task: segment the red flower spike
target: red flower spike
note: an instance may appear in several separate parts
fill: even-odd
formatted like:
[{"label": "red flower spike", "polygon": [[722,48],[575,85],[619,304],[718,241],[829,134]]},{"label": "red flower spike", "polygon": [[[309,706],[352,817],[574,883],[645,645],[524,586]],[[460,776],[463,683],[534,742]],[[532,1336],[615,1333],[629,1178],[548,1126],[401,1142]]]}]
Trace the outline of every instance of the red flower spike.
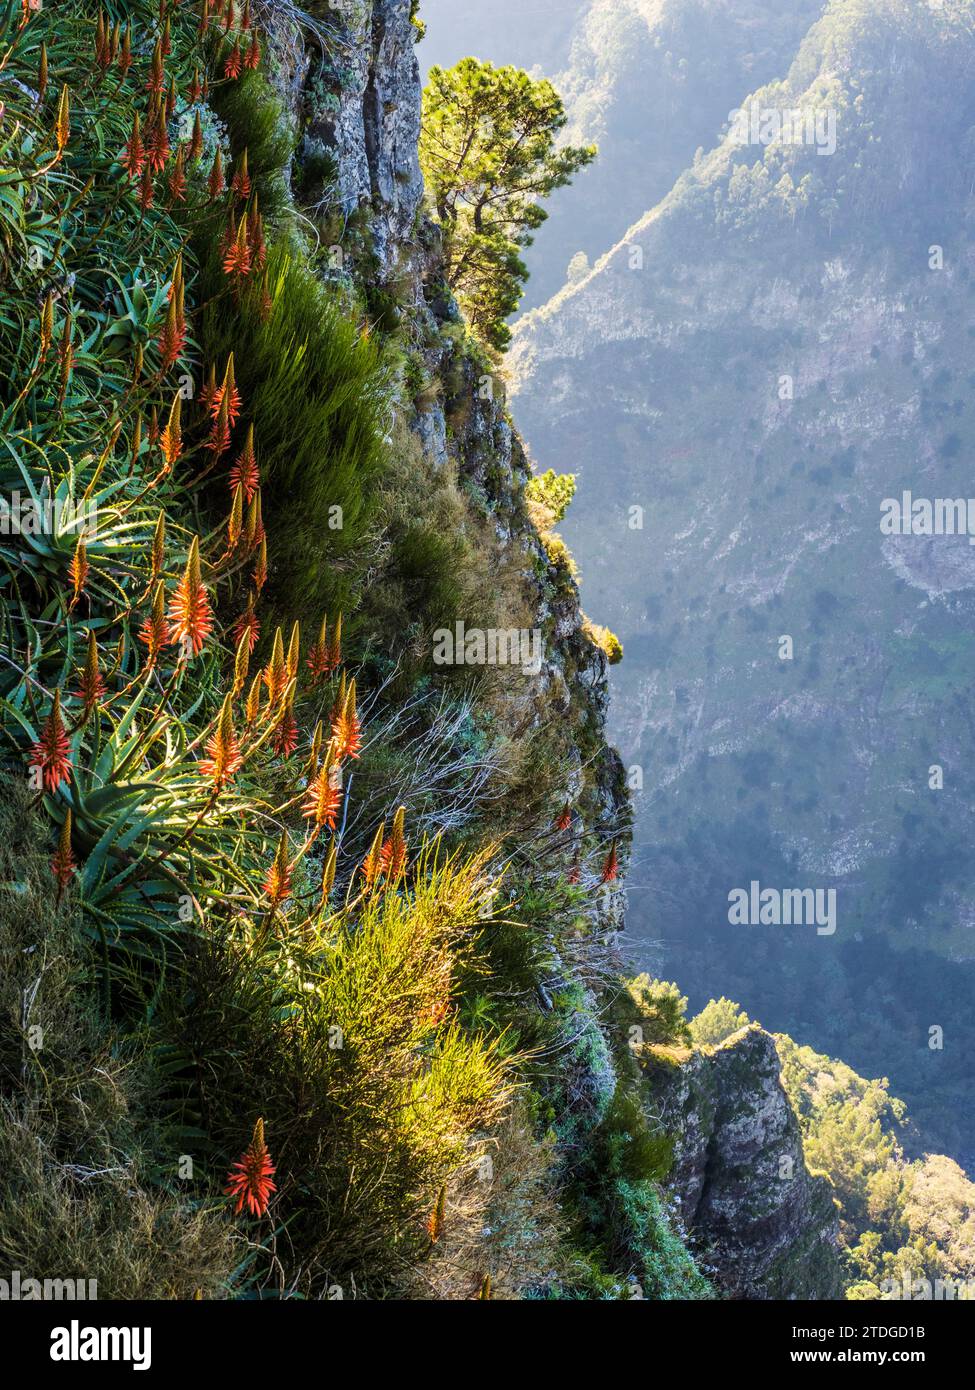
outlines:
[{"label": "red flower spike", "polygon": [[94,631],[89,629],[86,659],[85,664],[80,674],[80,688],[75,694],[83,703],[83,716],[86,720],[106,692],[106,687],[100,671],[98,651]]},{"label": "red flower spike", "polygon": [[248,641],[248,652],[252,654],[260,633],[260,622],[255,612],[253,596],[251,596],[248,606],[235,622],[233,632],[235,647],[239,647],[241,641],[246,633]]},{"label": "red flower spike", "polygon": [[228,1174],[225,1195],[236,1199],[235,1214],[239,1214],[246,1206],[249,1213],[257,1218],[266,1214],[271,1194],[277,1189],[272,1179],[276,1171],[265,1142],[263,1119],[257,1119],[250,1144],[238,1161],[233,1164]]},{"label": "red flower spike", "polygon": [[224,77],[230,80],[236,80],[240,75],[243,65],[243,55],[241,51],[239,40],[236,40],[232,50],[225,60],[223,69]]},{"label": "red flower spike", "polygon": [[166,618],[164,585],[160,581],[156,587],[152,612],[150,617],[143,622],[139,635],[141,640],[147,647],[147,664],[149,668],[154,667],[161,651],[170,642],[169,626]]},{"label": "red flower spike", "polygon": [[182,645],[185,654],[198,655],[211,631],[213,622],[208,593],[201,580],[201,572],[198,537],[194,537],[190,549],[186,567],[169,607],[168,616],[171,627],[170,641]]},{"label": "red flower spike", "polygon": [[212,167],[208,179],[208,192],[211,200],[216,200],[225,191],[226,185],[223,170],[221,149],[217,146]]},{"label": "red flower spike", "polygon": [[287,833],[283,831],[276,854],[263,885],[265,893],[273,908],[286,899],[291,893],[292,867],[289,862]]},{"label": "red flower spike", "polygon": [[60,690],[55,690],[52,708],[38,741],[33,745],[30,756],[30,767],[40,770],[43,787],[50,792],[56,791],[59,785],[68,779],[71,770],[70,743],[61,715]]},{"label": "red flower spike", "polygon": [[349,685],[344,707],[332,726],[332,737],[336,759],[341,761],[346,758],[358,758],[361,750],[361,728],[356,709],[356,684],[354,678]]},{"label": "red flower spike", "polygon": [[214,392],[209,408],[212,416],[217,417],[226,396],[227,402],[227,416],[229,425],[233,427],[236,423],[241,407],[242,402],[240,394],[236,387],[235,379],[234,355],[232,351],[228,356],[224,377],[221,385]]},{"label": "red flower spike", "polygon": [[316,775],[309,785],[303,809],[304,818],[312,819],[317,829],[325,827],[334,832],[341,801],[341,783],[338,773],[338,769],[329,751]]},{"label": "red flower spike", "polygon": [[232,716],[232,697],[227,694],[223,704],[216,731],[208,741],[206,747],[207,758],[200,763],[200,772],[213,783],[214,789],[222,787],[238,770],[243,762]]},{"label": "red flower spike", "polygon": [[132,130],[124,152],[119,161],[133,180],[141,175],[145,159],[145,151],[141,136],[139,112],[133,114]]},{"label": "red flower spike", "polygon": [[618,877],[618,859],[617,844],[614,842],[609,853],[604,862],[601,875],[601,883],[615,882]]},{"label": "red flower spike", "polygon": [[239,484],[243,490],[244,501],[249,504],[260,484],[260,476],[254,451],[253,438],[253,424],[249,424],[244,448],[229,473],[229,485],[234,490]]},{"label": "red flower spike", "polygon": [[52,872],[58,885],[57,899],[59,903],[65,890],[69,885],[76,870],[71,844],[72,830],[72,810],[68,807],[59,837],[57,850],[51,861]]}]

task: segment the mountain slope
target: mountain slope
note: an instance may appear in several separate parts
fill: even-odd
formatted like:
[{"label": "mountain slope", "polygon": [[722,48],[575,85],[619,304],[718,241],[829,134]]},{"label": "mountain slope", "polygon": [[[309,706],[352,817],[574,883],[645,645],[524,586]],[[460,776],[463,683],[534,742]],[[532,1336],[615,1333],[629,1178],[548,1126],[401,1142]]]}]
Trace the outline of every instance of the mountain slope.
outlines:
[{"label": "mountain slope", "polygon": [[[975,423],[966,394],[973,363],[969,161],[975,116],[968,76],[975,57],[972,4],[921,7],[898,0],[836,0],[774,83],[752,94],[761,108],[833,113],[836,154],[819,155],[815,143],[748,146],[725,139],[695,163],[588,276],[521,321],[512,351],[516,409],[538,465],[578,472],[580,486],[564,530],[580,562],[587,600],[620,635],[627,653],[616,680],[612,731],[641,780],[629,920],[647,953],[699,1001],[729,989],[752,1014],[891,1082],[910,1104],[924,1143],[969,1160],[975,1146],[965,1060],[972,1046],[972,811],[963,773],[975,750],[966,694],[975,666],[975,555],[964,537],[883,536],[880,503],[909,487],[917,497],[966,497]],[[838,891],[838,930],[730,925],[727,894],[750,883]]]}]

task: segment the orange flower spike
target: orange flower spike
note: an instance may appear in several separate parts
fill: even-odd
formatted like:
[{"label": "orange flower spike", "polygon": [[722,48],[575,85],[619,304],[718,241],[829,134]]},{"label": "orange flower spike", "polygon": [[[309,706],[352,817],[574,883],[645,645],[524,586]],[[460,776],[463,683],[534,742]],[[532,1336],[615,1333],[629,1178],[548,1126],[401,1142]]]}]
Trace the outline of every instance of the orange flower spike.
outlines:
[{"label": "orange flower spike", "polygon": [[232,695],[228,694],[224,700],[215,732],[206,745],[207,758],[201,761],[200,772],[212,782],[214,790],[221,788],[239,769],[243,762],[232,716]]},{"label": "orange flower spike", "polygon": [[94,631],[89,628],[86,658],[80,677],[80,689],[76,694],[83,704],[83,719],[87,720],[100,699],[106,694],[106,687],[99,668],[99,655]]},{"label": "orange flower spike", "polygon": [[233,229],[233,241],[226,253],[223,260],[223,268],[226,275],[244,278],[249,274],[251,266],[251,251],[247,238],[247,225],[246,218],[241,218],[240,225]]},{"label": "orange flower spike", "polygon": [[[255,568],[255,581],[258,585],[258,592],[262,587],[267,574],[266,559],[266,547],[265,543],[266,535],[262,517],[262,495],[260,487],[254,493],[249,511],[248,532],[248,539],[251,547],[258,545],[262,548],[260,558],[263,564],[264,579],[257,581],[257,568]],[[253,529],[251,532],[250,517],[251,510],[253,514]]]},{"label": "orange flower spike", "polygon": [[140,209],[144,212],[152,208],[154,200],[154,191],[151,164],[147,162],[143,167],[138,200]]},{"label": "orange flower spike", "polygon": [[260,673],[253,678],[245,704],[245,722],[248,729],[252,728],[257,722],[259,714],[263,675]]},{"label": "orange flower spike", "polygon": [[372,888],[377,882],[383,870],[382,855],[382,846],[384,841],[385,821],[379,827],[374,837],[369,850],[361,866],[361,870],[367,888]]},{"label": "orange flower spike", "polygon": [[336,873],[337,850],[334,842],[330,847],[323,866],[322,883],[322,905],[327,904],[333,890]]},{"label": "orange flower spike", "polygon": [[244,68],[251,70],[256,70],[260,63],[261,51],[257,33],[255,29],[251,34],[250,44],[243,60]]},{"label": "orange flower spike", "polygon": [[163,90],[165,79],[161,39],[157,38],[154,48],[150,68],[150,75],[146,83],[146,89],[155,94],[161,94]]},{"label": "orange flower spike", "polygon": [[210,10],[209,0],[200,0],[200,15],[197,28],[198,37],[202,38],[205,34],[209,26],[210,20],[209,10]]},{"label": "orange flower spike", "polygon": [[225,1195],[236,1199],[235,1214],[239,1214],[246,1206],[249,1213],[256,1217],[263,1217],[267,1212],[271,1194],[277,1189],[272,1179],[276,1171],[265,1142],[263,1119],[257,1119],[250,1145],[239,1160],[233,1164],[228,1174]]},{"label": "orange flower spike", "polygon": [[249,422],[244,448],[231,470],[229,476],[230,487],[234,488],[239,485],[243,487],[245,502],[249,504],[260,483],[260,476],[254,450],[254,424]]},{"label": "orange flower spike", "polygon": [[195,163],[201,158],[203,150],[203,137],[201,117],[198,110],[194,117],[194,122],[188,155],[190,162]]},{"label": "orange flower spike", "polygon": [[122,77],[124,78],[132,64],[131,39],[130,25],[126,24],[122,39],[121,49],[118,58],[118,64]]},{"label": "orange flower spike", "polygon": [[140,117],[137,110],[133,116],[132,129],[120,162],[127,172],[130,178],[135,179],[141,174],[145,158],[145,151],[141,136]]},{"label": "orange flower spike", "polygon": [[169,642],[169,630],[166,617],[164,584],[160,581],[156,586],[151,616],[143,622],[139,636],[147,648],[147,669],[152,670],[155,666],[160,652]]},{"label": "orange flower spike", "polygon": [[581,865],[579,856],[577,852],[567,877],[567,883],[573,886],[579,884],[581,877]]},{"label": "orange flower spike", "polygon": [[190,104],[194,104],[199,100],[202,90],[199,73],[199,68],[195,67],[192,81],[190,85],[188,96]]},{"label": "orange flower spike", "polygon": [[276,709],[282,698],[288,682],[281,629],[280,625],[276,630],[272,648],[271,658],[264,672],[264,678],[267,689],[268,710]]},{"label": "orange flower spike", "polygon": [[55,126],[55,134],[59,155],[66,147],[70,137],[70,101],[68,85],[62,86]]},{"label": "orange flower spike", "polygon": [[240,28],[242,32],[246,32],[250,31],[251,27],[250,0],[245,0],[240,23]]},{"label": "orange flower spike", "polygon": [[334,726],[336,722],[340,717],[344,709],[347,697],[347,679],[344,670],[340,680],[339,687],[330,714],[330,723]]},{"label": "orange flower spike", "polygon": [[225,60],[223,70],[225,79],[237,81],[243,68],[243,60],[244,56],[241,50],[239,38],[234,43],[233,47]]},{"label": "orange flower spike", "polygon": [[181,320],[179,296],[174,294],[170,299],[165,322],[157,340],[157,344],[161,358],[161,368],[163,372],[173,365],[181,353],[185,344],[186,329]]},{"label": "orange flower spike", "polygon": [[42,41],[40,49],[37,84],[38,94],[38,103],[43,105],[46,95],[49,77],[48,68],[48,57],[46,43]]},{"label": "orange flower spike", "polygon": [[356,709],[356,683],[354,679],[349,683],[345,704],[342,712],[333,725],[333,738],[337,755],[338,759],[351,758],[358,758],[361,750],[361,731]]},{"label": "orange flower spike", "polygon": [[228,33],[235,25],[236,14],[234,0],[228,0],[224,12],[224,32]]},{"label": "orange flower spike", "polygon": [[59,903],[76,870],[71,844],[72,834],[72,808],[67,807],[64,821],[60,832],[57,850],[51,861],[52,872],[58,885],[57,902]]},{"label": "orange flower spike", "polygon": [[231,188],[238,198],[245,200],[249,197],[251,190],[251,181],[248,169],[248,152],[245,146],[231,181]]},{"label": "orange flower spike", "polygon": [[282,832],[277,852],[264,882],[264,890],[273,908],[291,895],[292,866],[289,862],[289,850],[287,832]]},{"label": "orange flower spike", "polygon": [[327,616],[322,619],[319,636],[310,649],[306,663],[311,673],[313,684],[318,684],[330,674],[329,645],[327,637]]},{"label": "orange flower spike", "polygon": [[227,404],[228,421],[231,426],[235,425],[241,408],[241,396],[236,387],[234,356],[232,351],[228,356],[224,377],[221,385],[216,392],[211,407],[211,413],[216,416],[222,403],[226,400]]},{"label": "orange flower spike", "polygon": [[555,823],[555,828],[560,831],[564,831],[570,828],[571,824],[571,808],[566,804]]},{"label": "orange flower spike", "polygon": [[435,1207],[428,1218],[426,1225],[427,1232],[432,1244],[438,1243],[444,1232],[446,1221],[446,1184],[444,1183],[440,1189]]},{"label": "orange flower spike", "polygon": [[167,56],[172,52],[170,19],[167,14],[165,21],[160,46],[162,56]]},{"label": "orange flower spike", "polygon": [[240,539],[243,521],[243,489],[239,483],[234,492],[231,510],[228,518],[227,549],[231,552],[235,549]]},{"label": "orange flower spike", "polygon": [[250,648],[249,633],[245,628],[238,637],[235,655],[234,678],[232,689],[232,695],[237,698],[245,684],[249,668]]},{"label": "orange flower spike", "polygon": [[293,710],[293,693],[288,693],[278,720],[273,739],[273,749],[276,755],[285,759],[291,756],[297,746],[298,740],[298,729]]},{"label": "orange flower spike", "polygon": [[318,719],[312,739],[309,752],[308,767],[312,773],[317,769],[324,739],[324,726],[322,721]]},{"label": "orange flower spike", "polygon": [[181,431],[181,395],[177,392],[174,396],[167,422],[160,436],[160,444],[168,471],[172,468],[181,455],[183,443]]},{"label": "orange flower spike", "polygon": [[116,21],[111,33],[109,47],[109,61],[108,66],[115,62],[119,52],[121,33],[121,26],[119,21]]},{"label": "orange flower spike", "polygon": [[168,616],[171,627],[170,641],[181,645],[184,657],[198,655],[211,631],[213,622],[208,593],[201,579],[201,568],[198,537],[193,537],[185,570],[170,604]]},{"label": "orange flower spike", "polygon": [[213,164],[208,179],[208,191],[210,199],[214,201],[225,191],[226,185],[223,171],[221,150],[218,144],[215,152]]},{"label": "orange flower spike", "polygon": [[165,116],[167,121],[171,120],[174,114],[178,97],[178,91],[175,76],[173,76],[170,81],[165,103]]},{"label": "orange flower spike", "polygon": [[95,60],[96,66],[103,70],[108,67],[110,60],[110,51],[106,35],[106,25],[104,12],[100,10],[96,26],[95,41]]},{"label": "orange flower spike", "polygon": [[320,768],[308,787],[303,809],[304,817],[313,821],[316,831],[325,827],[334,832],[341,803],[341,784],[338,767],[334,762],[330,749]]},{"label": "orange flower spike", "polygon": [[[261,592],[267,580],[268,573],[267,562],[267,550],[266,539],[262,537],[257,558],[252,574],[253,581],[258,594]],[[256,496],[259,505],[259,492]]]},{"label": "orange flower spike", "polygon": [[212,452],[218,457],[230,447],[231,437],[231,431],[228,402],[226,394],[217,393],[221,395],[211,427],[210,434],[203,447]]},{"label": "orange flower spike", "polygon": [[616,841],[614,842],[609,853],[604,862],[601,875],[601,883],[615,882],[618,877],[618,853]]},{"label": "orange flower spike", "polygon": [[41,733],[40,739],[33,745],[30,755],[30,764],[33,772],[40,773],[43,788],[50,792],[56,791],[59,785],[69,777],[71,766],[71,748],[61,713],[60,692],[56,688],[51,711]]},{"label": "orange flower spike", "polygon": [[289,683],[297,678],[300,656],[300,629],[299,622],[295,621],[290,638],[288,651],[286,659],[286,676]]},{"label": "orange flower spike", "polygon": [[168,177],[167,186],[171,203],[185,202],[186,182],[184,146],[180,143],[177,147],[176,156],[173,167]]},{"label": "orange flower spike", "polygon": [[40,361],[43,362],[46,358],[52,344],[54,333],[54,298],[53,291],[49,291],[42,307],[40,326]]},{"label": "orange flower spike", "polygon": [[158,516],[150,551],[151,565],[150,584],[156,581],[161,574],[165,555],[165,512],[161,509]]},{"label": "orange flower spike", "polygon": [[164,107],[160,107],[156,119],[151,138],[147,145],[147,154],[148,164],[153,173],[161,171],[169,160],[170,148]]},{"label": "orange flower spike", "polygon": [[381,852],[384,869],[390,882],[396,882],[405,870],[407,862],[407,846],[404,833],[405,807],[400,806],[395,814],[391,834],[384,843]]},{"label": "orange flower spike", "polygon": [[72,558],[69,564],[69,576],[72,582],[72,597],[70,607],[74,607],[82,593],[90,571],[90,567],[87,558],[87,549],[83,536],[79,536]]}]

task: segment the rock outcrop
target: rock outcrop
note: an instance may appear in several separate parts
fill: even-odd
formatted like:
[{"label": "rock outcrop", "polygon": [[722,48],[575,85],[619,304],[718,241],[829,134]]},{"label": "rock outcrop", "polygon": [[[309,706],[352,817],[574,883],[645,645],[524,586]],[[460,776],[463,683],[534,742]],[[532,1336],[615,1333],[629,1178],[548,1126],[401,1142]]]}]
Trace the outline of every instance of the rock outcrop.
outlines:
[{"label": "rock outcrop", "polygon": [[738,1031],[718,1047],[695,1052],[681,1064],[665,1059],[648,1064],[649,1089],[663,1125],[674,1138],[675,1160],[669,1183],[678,1200],[683,1223],[702,1265],[731,1298],[820,1299],[840,1296],[840,1272],[837,1252],[838,1220],[829,1180],[806,1170],[798,1121],[780,1082],[780,1061],[773,1037],[754,1023]]}]

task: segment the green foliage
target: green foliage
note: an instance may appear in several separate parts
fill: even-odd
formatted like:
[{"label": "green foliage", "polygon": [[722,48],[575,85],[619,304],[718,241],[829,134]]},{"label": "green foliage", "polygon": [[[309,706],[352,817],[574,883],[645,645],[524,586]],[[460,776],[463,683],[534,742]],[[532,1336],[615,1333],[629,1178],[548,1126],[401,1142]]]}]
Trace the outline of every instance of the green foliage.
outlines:
[{"label": "green foliage", "polygon": [[487,1135],[503,1115],[510,1092],[511,1068],[497,1045],[459,1027],[452,1008],[457,974],[475,948],[489,886],[482,859],[449,859],[432,848],[421,850],[409,892],[361,896],[345,909],[262,943],[251,934],[200,945],[189,967],[190,1001],[174,1000],[166,1028],[174,1097],[179,1078],[201,1078],[185,1120],[192,1122],[195,1108],[206,1118],[207,1148],[232,1152],[257,1114],[283,1155],[276,1200],[286,1223],[289,1248],[287,1286],[315,1296],[352,1275],[373,1297],[402,1288],[408,1267],[428,1248],[422,1225],[443,1183],[474,1171]]},{"label": "green foliage", "polygon": [[830,1176],[841,1208],[841,1244],[848,1271],[847,1297],[859,1300],[879,1298],[902,1295],[903,1280],[941,1280],[952,1292],[941,1296],[970,1298],[969,1281],[975,1247],[975,1186],[956,1163],[941,1155],[928,1155],[911,1163],[905,1155],[900,1137],[907,1120],[904,1104],[889,1095],[887,1079],[865,1080],[844,1064],[797,1045],[784,1034],[775,1038],[782,1062],[782,1081],[800,1120],[807,1165]]},{"label": "green foliage", "polygon": [[644,973],[627,982],[627,997],[633,1008],[627,1011],[627,1018],[639,1023],[643,1042],[650,1044],[675,1044],[686,1045],[691,1038],[686,1019],[687,998],[681,994],[677,984],[653,979]]},{"label": "green foliage", "polygon": [[746,1013],[730,1000],[723,997],[717,1000],[712,999],[702,1011],[691,1020],[689,1027],[691,1038],[696,1047],[714,1047],[719,1045],[737,1031],[751,1022]]},{"label": "green foliage", "polygon": [[98,1011],[89,982],[91,961],[78,936],[73,903],[58,904],[47,858],[38,848],[44,829],[19,785],[6,774],[0,780],[0,1218],[0,1259],[5,1270],[20,1269],[24,1278],[97,1280],[99,1298],[192,1298],[198,1289],[205,1297],[218,1296],[243,1254],[221,1212],[195,1203],[176,1189],[173,1154],[160,1172],[154,1159],[161,1139],[148,1102],[156,1080],[154,1060],[143,1039],[121,1036]]},{"label": "green foliage", "polygon": [[449,70],[433,67],[425,90],[420,155],[430,200],[445,231],[446,277],[480,339],[500,351],[511,341],[505,322],[519,304],[527,272],[518,250],[528,245],[547,214],[539,203],[595,158],[595,147],[557,146],[557,138],[567,122],[561,99],[547,80],[535,80],[516,69],[466,58]]},{"label": "green foliage", "polygon": [[550,516],[549,525],[555,525],[562,521],[576,491],[576,474],[556,474],[552,468],[543,474],[532,477],[526,485],[526,495],[529,500],[542,506]]}]

